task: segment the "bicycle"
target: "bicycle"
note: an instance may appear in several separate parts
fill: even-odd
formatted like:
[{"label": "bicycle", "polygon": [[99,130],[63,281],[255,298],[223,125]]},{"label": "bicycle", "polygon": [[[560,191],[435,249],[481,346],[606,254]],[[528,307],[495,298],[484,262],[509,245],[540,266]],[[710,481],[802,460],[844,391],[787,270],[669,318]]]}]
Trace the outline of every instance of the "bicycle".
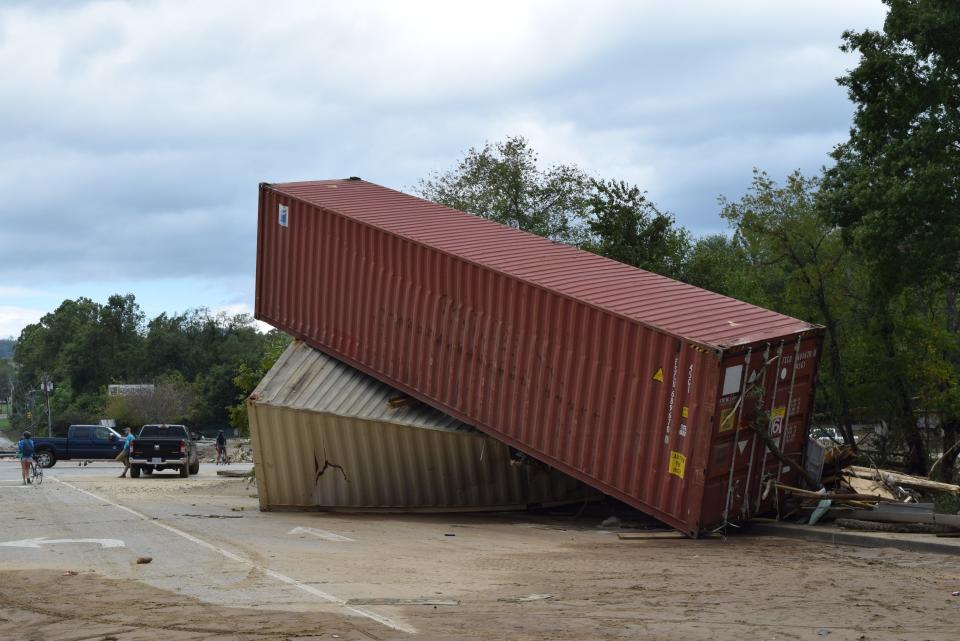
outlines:
[{"label": "bicycle", "polygon": [[42,484],[43,480],[43,469],[36,461],[32,461],[30,465],[30,482],[34,485],[38,486]]}]

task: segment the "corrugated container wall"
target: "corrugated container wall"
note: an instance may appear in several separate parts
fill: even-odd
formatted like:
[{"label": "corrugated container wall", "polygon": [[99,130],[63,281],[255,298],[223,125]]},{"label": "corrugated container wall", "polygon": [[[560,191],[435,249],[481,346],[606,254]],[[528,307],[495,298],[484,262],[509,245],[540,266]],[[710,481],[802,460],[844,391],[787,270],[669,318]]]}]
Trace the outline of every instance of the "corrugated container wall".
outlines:
[{"label": "corrugated container wall", "polygon": [[320,509],[368,509],[412,511],[513,509],[584,501],[599,496],[596,491],[557,470],[540,465],[512,463],[507,446],[449,416],[417,402],[394,405],[390,401],[411,401],[398,391],[296,340],[277,361],[247,401],[261,510]]},{"label": "corrugated container wall", "polygon": [[794,485],[798,478],[796,467],[771,456],[752,426],[767,431],[792,461],[801,461],[823,328],[357,179],[260,185],[255,316],[620,500],[657,517],[692,536],[768,509],[778,493],[765,491],[771,478]]}]

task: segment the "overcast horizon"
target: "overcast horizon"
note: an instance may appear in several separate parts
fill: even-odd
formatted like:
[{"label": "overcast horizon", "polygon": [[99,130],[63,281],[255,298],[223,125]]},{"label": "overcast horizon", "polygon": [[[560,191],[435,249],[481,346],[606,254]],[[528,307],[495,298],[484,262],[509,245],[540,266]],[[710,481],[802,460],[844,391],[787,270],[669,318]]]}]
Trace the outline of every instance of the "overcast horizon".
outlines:
[{"label": "overcast horizon", "polygon": [[421,178],[453,167],[468,149],[516,135],[526,136],[544,164],[574,163],[593,176],[632,182],[697,236],[727,230],[719,216],[718,195],[738,199],[749,186],[754,166],[781,180],[793,169],[815,174],[848,134],[853,107],[834,79],[857,62],[838,49],[844,29],[881,28],[886,8],[879,0],[772,2],[756,0],[729,6],[708,2],[490,2],[468,6],[451,3],[358,3],[274,2],[266,12],[261,2],[9,2],[0,7],[0,114],[0,167],[0,338],[12,336],[66,299],[87,296],[103,303],[111,293],[133,293],[148,317],[200,307],[232,313],[252,312],[258,183],[354,176],[409,192]]}]

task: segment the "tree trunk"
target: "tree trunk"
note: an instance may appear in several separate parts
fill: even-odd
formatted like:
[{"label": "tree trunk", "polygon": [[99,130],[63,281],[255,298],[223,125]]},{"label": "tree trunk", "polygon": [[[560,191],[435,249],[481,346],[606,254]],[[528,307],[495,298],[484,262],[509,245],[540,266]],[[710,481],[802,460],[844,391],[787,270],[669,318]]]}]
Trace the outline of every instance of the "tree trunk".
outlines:
[{"label": "tree trunk", "polygon": [[894,325],[888,310],[884,310],[880,333],[885,348],[893,395],[891,401],[894,407],[895,432],[899,433],[908,449],[905,464],[909,473],[923,475],[927,473],[926,448],[913,411],[913,403],[907,382],[896,365],[898,357],[894,340]]},{"label": "tree trunk", "polygon": [[839,343],[838,328],[838,323],[827,302],[822,280],[817,296],[821,312],[825,321],[829,347],[828,352],[832,377],[834,382],[836,401],[837,419],[845,444],[851,447],[856,451],[857,447],[853,432],[853,423],[850,410],[845,370]]},{"label": "tree trunk", "polygon": [[[960,448],[956,445],[960,437],[960,417],[946,414],[941,416],[941,423],[943,451],[943,456],[938,466],[938,478],[946,482],[954,482],[956,461],[960,452]],[[960,309],[957,304],[958,300],[958,292],[956,287],[948,286],[946,290],[946,327],[948,332],[954,335],[960,332]],[[956,367],[960,361],[960,356],[955,352],[947,360],[953,362]]]}]

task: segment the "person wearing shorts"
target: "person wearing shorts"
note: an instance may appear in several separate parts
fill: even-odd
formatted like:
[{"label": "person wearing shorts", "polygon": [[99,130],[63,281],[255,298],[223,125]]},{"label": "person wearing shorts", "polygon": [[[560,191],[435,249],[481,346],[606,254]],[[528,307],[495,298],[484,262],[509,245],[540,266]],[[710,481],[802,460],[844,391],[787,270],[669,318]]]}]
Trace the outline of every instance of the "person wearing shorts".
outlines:
[{"label": "person wearing shorts", "polygon": [[24,432],[21,439],[18,442],[17,456],[20,458],[23,481],[24,485],[31,483],[30,476],[30,468],[33,461],[33,457],[35,449],[35,445],[30,432]]},{"label": "person wearing shorts", "polygon": [[124,464],[124,469],[119,478],[124,478],[130,468],[130,462],[129,464],[132,443],[135,439],[131,432],[131,430],[128,426],[125,430],[125,435],[123,441],[123,447],[121,451],[115,459],[115,460]]}]

